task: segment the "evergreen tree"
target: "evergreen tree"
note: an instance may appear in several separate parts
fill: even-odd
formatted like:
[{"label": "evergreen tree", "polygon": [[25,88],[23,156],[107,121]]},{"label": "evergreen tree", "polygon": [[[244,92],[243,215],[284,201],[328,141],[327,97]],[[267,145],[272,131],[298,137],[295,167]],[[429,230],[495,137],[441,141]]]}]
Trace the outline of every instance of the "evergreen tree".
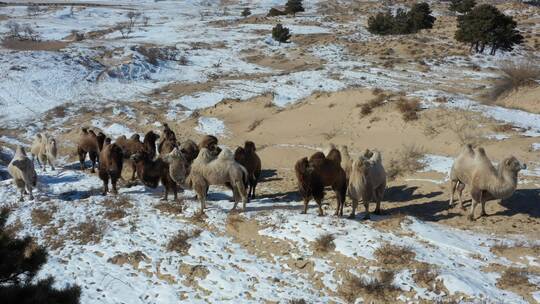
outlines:
[{"label": "evergreen tree", "polygon": [[251,15],[251,11],[250,8],[246,7],[246,9],[245,7],[241,14],[242,17],[249,17],[247,16]]},{"label": "evergreen tree", "polygon": [[68,304],[79,303],[80,292],[80,288],[76,286],[68,287],[61,289],[57,289],[53,287],[54,279],[51,277],[39,280],[34,280],[37,273],[47,259],[47,254],[45,249],[41,247],[35,247],[31,238],[27,237],[20,239],[12,238],[5,230],[5,226],[8,216],[8,210],[3,208],[0,212],[0,298],[3,303],[12,304]]},{"label": "evergreen tree", "polygon": [[497,50],[511,51],[515,45],[523,43],[523,37],[516,29],[517,24],[511,16],[507,16],[502,13],[495,7],[491,5],[485,4],[473,8],[470,12],[464,15],[458,16],[458,29],[455,34],[455,39],[460,42],[469,43],[471,50],[479,53],[483,53],[486,47],[491,47],[490,54],[492,55],[496,54]]},{"label": "evergreen tree", "polygon": [[287,14],[283,11],[279,10],[275,8],[271,8],[268,13],[267,16],[267,17],[271,17],[285,15]]},{"label": "evergreen tree", "polygon": [[294,17],[296,13],[305,11],[302,4],[302,0],[288,0],[286,4],[285,12],[288,14],[293,14]]},{"label": "evergreen tree", "polygon": [[436,19],[435,17],[431,15],[431,10],[428,3],[423,2],[414,4],[410,11],[408,13],[409,20],[412,32],[416,32],[422,29],[431,29]]},{"label": "evergreen tree", "polygon": [[388,11],[384,13],[380,12],[374,16],[370,16],[368,19],[368,29],[371,33],[379,35],[389,35],[394,33],[395,27],[394,20],[394,16]]},{"label": "evergreen tree", "polygon": [[455,12],[457,12],[463,14],[470,12],[475,5],[476,5],[476,1],[474,0],[451,0],[451,2],[449,6],[449,10]]},{"label": "evergreen tree", "polygon": [[272,30],[272,35],[273,39],[280,42],[281,43],[287,43],[291,36],[290,32],[288,28],[282,26],[282,24],[277,24]]}]

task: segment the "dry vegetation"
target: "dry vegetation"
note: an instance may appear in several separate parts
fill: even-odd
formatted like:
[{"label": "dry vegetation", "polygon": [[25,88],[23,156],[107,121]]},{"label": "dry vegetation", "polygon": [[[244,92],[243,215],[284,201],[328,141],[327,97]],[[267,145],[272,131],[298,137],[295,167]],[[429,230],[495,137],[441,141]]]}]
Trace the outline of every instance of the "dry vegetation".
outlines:
[{"label": "dry vegetation", "polygon": [[413,144],[406,144],[408,145],[403,145],[402,149],[398,152],[396,157],[390,160],[386,168],[387,176],[389,180],[393,180],[397,177],[416,172],[424,168],[426,164],[422,160],[423,156],[424,158],[425,151],[423,147]]},{"label": "dry vegetation", "polygon": [[335,249],[335,246],[334,241],[335,237],[331,234],[330,233],[326,233],[316,238],[314,245],[314,249],[318,252],[322,253],[326,253]]},{"label": "dry vegetation", "polygon": [[500,69],[501,73],[501,77],[495,80],[492,87],[485,97],[487,97],[489,102],[492,102],[522,87],[529,86],[534,86],[538,85],[537,79],[538,81],[540,78],[540,68],[537,63],[531,60],[525,60],[527,61],[515,62],[507,62],[501,65]]},{"label": "dry vegetation", "polygon": [[417,120],[419,117],[418,118],[418,113],[420,110],[420,101],[415,99],[410,100],[403,98],[401,98],[397,101],[396,106],[397,104],[397,109],[401,112],[403,120],[408,122],[409,121]]},{"label": "dry vegetation", "polygon": [[103,221],[97,221],[93,219],[81,223],[75,227],[71,229],[70,233],[80,244],[99,243],[102,239],[107,227],[106,223]]},{"label": "dry vegetation", "polygon": [[439,274],[438,270],[433,269],[428,265],[424,265],[424,266],[416,270],[416,271],[413,275],[413,277],[415,281],[416,282],[422,286],[427,287],[431,287],[435,282],[436,284],[436,279]]},{"label": "dry vegetation", "polygon": [[374,254],[380,264],[384,265],[403,266],[409,264],[415,258],[415,253],[409,247],[393,245],[388,243],[383,245],[375,250]]},{"label": "dry vegetation", "polygon": [[154,209],[155,208],[162,212],[172,214],[182,214],[183,212],[183,203],[181,202],[173,202],[165,201],[163,202],[159,202],[158,204],[154,205]]},{"label": "dry vegetation", "polygon": [[338,295],[350,303],[354,303],[360,294],[368,295],[377,299],[377,301],[385,302],[394,298],[394,294],[398,289],[393,283],[395,273],[392,271],[385,271],[378,273],[378,278],[367,279],[358,277],[349,273],[344,277],[342,285],[338,288]]},{"label": "dry vegetation", "polygon": [[176,252],[185,255],[188,251],[191,246],[189,242],[190,239],[198,237],[203,231],[199,229],[195,229],[190,232],[180,231],[168,242],[167,246],[167,250]]},{"label": "dry vegetation", "polygon": [[56,207],[52,207],[47,209],[43,208],[36,208],[32,209],[31,213],[31,217],[33,225],[43,226],[49,224],[53,218],[54,214],[56,211]]},{"label": "dry vegetation", "polygon": [[370,100],[366,103],[360,105],[360,111],[362,115],[362,116],[366,116],[372,113],[373,109],[374,109],[383,105],[385,101],[388,97],[387,95],[382,93],[378,93],[374,98]]},{"label": "dry vegetation", "polygon": [[263,119],[256,119],[248,126],[247,131],[247,132],[251,132],[253,131],[262,123]]},{"label": "dry vegetation", "polygon": [[498,281],[501,286],[506,286],[513,287],[520,286],[529,285],[530,283],[527,277],[528,273],[525,269],[513,267],[509,267],[502,274]]}]

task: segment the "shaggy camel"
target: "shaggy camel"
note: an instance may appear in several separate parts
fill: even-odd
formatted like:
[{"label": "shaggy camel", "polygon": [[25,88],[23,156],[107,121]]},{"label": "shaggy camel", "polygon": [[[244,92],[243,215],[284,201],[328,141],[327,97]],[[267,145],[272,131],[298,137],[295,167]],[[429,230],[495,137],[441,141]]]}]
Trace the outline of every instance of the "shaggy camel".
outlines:
[{"label": "shaggy camel", "polygon": [[99,152],[103,145],[106,136],[100,131],[96,136],[95,132],[85,127],[82,126],[77,149],[81,170],[85,169],[84,161],[88,152],[92,165],[91,172],[94,173],[95,169],[96,162],[99,161]]},{"label": "shaggy camel", "polygon": [[32,162],[37,161],[39,166],[40,165],[41,165],[39,161],[39,154],[41,150],[42,146],[42,143],[43,139],[47,136],[43,133],[40,133],[36,134],[32,143],[30,151],[32,158]]},{"label": "shaggy camel", "polygon": [[181,144],[179,148],[185,157],[187,162],[191,164],[198,155],[199,153],[199,148],[197,144],[193,141],[191,140],[187,140]]},{"label": "shaggy camel", "polygon": [[[372,152],[366,151],[364,155],[360,156],[353,162],[348,187],[348,194],[352,201],[352,210],[349,218],[354,219],[357,206],[360,199],[363,201],[366,213],[364,219],[370,219],[369,204],[372,201],[376,202],[375,214],[380,214],[381,212],[380,205],[383,198],[386,185],[386,173],[382,164],[382,158],[380,152],[376,151]],[[369,155],[371,157],[365,157]]]},{"label": "shaggy camel", "polygon": [[[128,140],[124,135],[117,138],[115,142],[121,148],[123,152],[123,156],[125,160],[131,161],[131,156],[137,153],[143,153],[151,159],[153,159],[156,155],[156,142],[160,136],[152,131],[150,131],[145,134],[142,144],[139,139],[134,139],[133,136]],[[131,162],[132,173],[131,180],[135,180],[136,170],[135,162]]]},{"label": "shaggy camel", "polygon": [[343,215],[343,210],[347,186],[345,173],[340,164],[340,158],[339,151],[335,149],[331,149],[327,157],[321,152],[317,152],[312,155],[309,160],[306,156],[295,163],[295,171],[298,183],[299,192],[303,198],[304,206],[303,214],[307,213],[307,209],[309,201],[314,198],[318,205],[319,211],[319,216],[323,216],[322,203],[324,196],[324,186],[331,186],[336,195],[337,203],[337,207],[335,215]]},{"label": "shaggy camel", "polygon": [[221,152],[221,148],[218,145],[218,138],[212,135],[205,135],[201,140],[198,145],[199,150],[203,148],[205,148],[209,150],[212,154],[217,155]]},{"label": "shaggy camel", "polygon": [[175,133],[169,127],[167,123],[163,123],[163,125],[164,129],[162,133],[161,139],[158,146],[158,152],[160,155],[164,155],[170,153],[176,146],[177,148],[177,141]]},{"label": "shaggy camel", "polygon": [[246,169],[248,173],[249,189],[248,193],[248,197],[252,199],[255,198],[255,190],[259,179],[261,174],[261,161],[259,157],[256,153],[256,149],[255,144],[251,141],[247,141],[244,143],[244,147],[238,147],[235,152],[234,159],[239,163]]},{"label": "shaggy camel", "polygon": [[56,139],[47,135],[43,135],[41,141],[40,147],[38,155],[38,164],[42,164],[43,171],[46,171],[46,164],[49,163],[51,170],[55,170],[54,163],[56,162],[57,154],[57,146]]},{"label": "shaggy camel", "polygon": [[130,158],[133,162],[136,168],[137,175],[143,184],[151,188],[157,188],[160,182],[165,188],[163,200],[167,201],[169,192],[173,190],[174,200],[177,200],[177,186],[175,182],[171,177],[169,171],[169,164],[161,158],[154,159],[148,154],[144,152],[139,152],[132,155]]},{"label": "shaggy camel", "polygon": [[23,194],[24,196],[25,191],[28,191],[30,200],[34,199],[32,192],[33,187],[36,187],[37,183],[37,175],[32,161],[28,158],[24,149],[22,146],[17,146],[16,151],[14,157],[11,161],[8,166],[8,172],[12,177],[15,184],[20,191],[20,197],[19,202],[24,200]]},{"label": "shaggy camel", "polygon": [[195,191],[201,204],[201,212],[204,212],[206,202],[207,192],[210,185],[225,185],[229,184],[232,188],[233,192],[233,198],[235,202],[232,210],[235,210],[241,198],[243,204],[242,209],[245,210],[249,199],[247,195],[246,186],[248,182],[248,174],[245,168],[234,160],[234,156],[229,149],[223,149],[216,159],[211,152],[206,148],[202,148],[197,157],[193,162],[187,183],[189,187]]},{"label": "shaggy camel", "polygon": [[[518,174],[520,170],[526,169],[526,165],[522,164],[513,156],[505,157],[499,164],[496,169],[487,156],[484,148],[480,147],[474,150],[470,146],[466,146],[456,160],[452,167],[451,176],[451,188],[452,196],[456,188],[462,192],[465,185],[469,185],[471,189],[472,202],[468,218],[470,221],[474,220],[474,214],[477,203],[481,204],[481,217],[486,215],[485,206],[486,202],[492,200],[499,199],[503,200],[509,197],[515,192],[517,185]],[[460,202],[462,205],[461,196],[460,192]],[[461,188],[457,188],[461,184]]]},{"label": "shaggy camel", "polygon": [[185,186],[186,178],[189,172],[189,164],[184,154],[176,147],[169,153],[163,156],[161,158],[169,164],[169,174],[172,180],[181,186]]},{"label": "shaggy camel", "polygon": [[108,187],[109,179],[111,180],[112,188],[112,193],[117,195],[117,181],[121,175],[123,164],[123,153],[121,148],[117,144],[113,143],[111,145],[111,139],[107,138],[103,147],[100,153],[100,160],[98,169],[98,173],[100,178],[103,182],[103,195],[106,195],[109,189]]},{"label": "shaggy camel", "polygon": [[346,145],[340,145],[338,149],[341,155],[342,160],[341,163],[342,167],[345,171],[347,180],[349,180],[351,174],[352,166],[352,162],[353,162],[349,153],[348,148]]}]

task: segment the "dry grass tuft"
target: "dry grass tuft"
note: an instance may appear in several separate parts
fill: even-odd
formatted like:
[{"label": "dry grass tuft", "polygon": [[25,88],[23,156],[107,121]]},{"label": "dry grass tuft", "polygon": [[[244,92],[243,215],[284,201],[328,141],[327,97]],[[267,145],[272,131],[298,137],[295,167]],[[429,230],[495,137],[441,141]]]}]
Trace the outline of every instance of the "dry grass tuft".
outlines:
[{"label": "dry grass tuft", "polygon": [[292,299],[288,301],[288,304],[307,304],[306,300],[302,299]]},{"label": "dry grass tuft", "polygon": [[106,223],[102,221],[97,221],[92,219],[81,223],[77,226],[72,229],[71,232],[75,239],[79,241],[80,244],[86,244],[93,243],[95,244],[100,242],[104,235],[106,230]]},{"label": "dry grass tuft", "polygon": [[110,220],[114,221],[119,220],[123,218],[127,215],[127,213],[124,209],[117,207],[110,210],[107,210],[104,215],[104,217]]},{"label": "dry grass tuft", "polygon": [[326,253],[335,249],[335,246],[334,241],[335,237],[333,235],[329,233],[325,233],[315,239],[314,248],[317,252]]},{"label": "dry grass tuft", "polygon": [[394,299],[394,293],[399,290],[393,283],[395,273],[392,271],[384,271],[379,273],[377,278],[369,279],[364,279],[348,273],[344,277],[342,285],[338,289],[338,295],[350,303],[354,303],[360,294],[363,293],[377,298],[378,301],[386,302],[387,300]]},{"label": "dry grass tuft", "polygon": [[429,286],[433,285],[436,281],[437,276],[439,275],[438,271],[431,268],[427,265],[425,266],[420,268],[416,270],[416,271],[413,275],[415,282],[423,284],[425,286]]},{"label": "dry grass tuft", "polygon": [[386,170],[387,176],[389,180],[393,180],[397,177],[416,172],[424,168],[426,165],[422,160],[425,153],[423,147],[413,144],[405,144],[402,148],[398,153],[397,157],[390,160],[388,166],[386,166]]},{"label": "dry grass tuft", "polygon": [[404,98],[400,98],[397,102],[397,106],[398,110],[402,113],[402,117],[404,121],[410,121],[417,120],[418,118],[418,113],[420,110],[420,101],[415,99],[409,100]]},{"label": "dry grass tuft", "polygon": [[387,243],[380,247],[375,250],[374,254],[380,264],[387,265],[406,265],[410,263],[414,258],[415,254],[410,247],[394,245]]},{"label": "dry grass tuft", "polygon": [[194,213],[189,219],[191,222],[196,224],[199,223],[204,223],[206,218],[207,218],[206,214],[202,212],[198,211],[199,212]]},{"label": "dry grass tuft", "polygon": [[516,286],[525,286],[530,284],[528,277],[528,273],[525,269],[513,267],[509,267],[502,274],[497,282],[503,286],[515,287]]},{"label": "dry grass tuft", "polygon": [[374,109],[383,105],[385,100],[389,97],[385,94],[380,93],[376,95],[376,97],[370,100],[366,103],[360,105],[361,109],[360,108],[362,116],[366,116],[372,113],[373,109]]},{"label": "dry grass tuft", "polygon": [[202,232],[203,231],[199,229],[195,229],[188,233],[184,231],[180,231],[171,239],[167,245],[167,250],[177,252],[181,254],[187,254],[188,251],[191,246],[189,242],[188,242],[190,239],[198,237]]},{"label": "dry grass tuft", "polygon": [[494,101],[522,87],[539,85],[537,81],[540,79],[540,67],[532,60],[525,60],[527,61],[515,62],[506,62],[500,66],[501,77],[495,80],[491,89],[486,95],[490,102]]},{"label": "dry grass tuft", "polygon": [[171,202],[167,201],[165,202],[161,202],[153,206],[155,208],[162,212],[172,214],[182,214],[183,212],[183,204],[180,202]]},{"label": "dry grass tuft", "polygon": [[101,202],[105,207],[110,208],[120,208],[125,209],[132,208],[134,204],[132,204],[127,196],[119,196],[115,198],[108,198],[104,200]]},{"label": "dry grass tuft", "polygon": [[373,95],[379,95],[384,91],[380,88],[377,87],[373,89],[372,92]]},{"label": "dry grass tuft", "polygon": [[256,119],[248,126],[247,131],[248,132],[252,132],[254,130],[262,123],[263,119]]},{"label": "dry grass tuft", "polygon": [[48,209],[42,208],[36,208],[32,209],[31,214],[32,224],[35,225],[40,226],[44,226],[50,223],[57,209],[54,206]]},{"label": "dry grass tuft", "polygon": [[492,129],[495,132],[511,132],[516,127],[511,124],[506,123],[502,124],[498,124],[493,126]]}]

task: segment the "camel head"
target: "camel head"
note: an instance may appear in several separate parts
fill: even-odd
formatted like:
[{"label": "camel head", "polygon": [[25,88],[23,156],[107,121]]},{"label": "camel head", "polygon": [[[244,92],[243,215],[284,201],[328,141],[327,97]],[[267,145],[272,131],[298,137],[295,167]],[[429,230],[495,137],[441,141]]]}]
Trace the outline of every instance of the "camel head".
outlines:
[{"label": "camel head", "polygon": [[254,142],[250,141],[246,141],[244,145],[244,148],[247,153],[254,153],[256,151],[256,147]]},{"label": "camel head", "polygon": [[26,156],[26,152],[23,146],[19,145],[17,145],[16,150],[15,156]]},{"label": "camel head", "polygon": [[144,140],[145,144],[146,142],[155,143],[160,137],[159,135],[152,131],[150,131],[145,135]]},{"label": "camel head", "polygon": [[521,170],[525,170],[527,168],[525,164],[520,163],[514,156],[510,156],[510,157],[505,158],[501,164],[501,165],[503,169],[513,173],[516,174]]},{"label": "camel head", "polygon": [[[130,138],[131,140],[140,142],[140,135],[137,133],[133,134]],[[126,137],[124,136],[123,136],[124,138]]]},{"label": "camel head", "polygon": [[360,156],[353,162],[352,166],[354,171],[360,172],[364,175],[367,174],[371,166],[371,164],[368,159],[364,156]]}]

